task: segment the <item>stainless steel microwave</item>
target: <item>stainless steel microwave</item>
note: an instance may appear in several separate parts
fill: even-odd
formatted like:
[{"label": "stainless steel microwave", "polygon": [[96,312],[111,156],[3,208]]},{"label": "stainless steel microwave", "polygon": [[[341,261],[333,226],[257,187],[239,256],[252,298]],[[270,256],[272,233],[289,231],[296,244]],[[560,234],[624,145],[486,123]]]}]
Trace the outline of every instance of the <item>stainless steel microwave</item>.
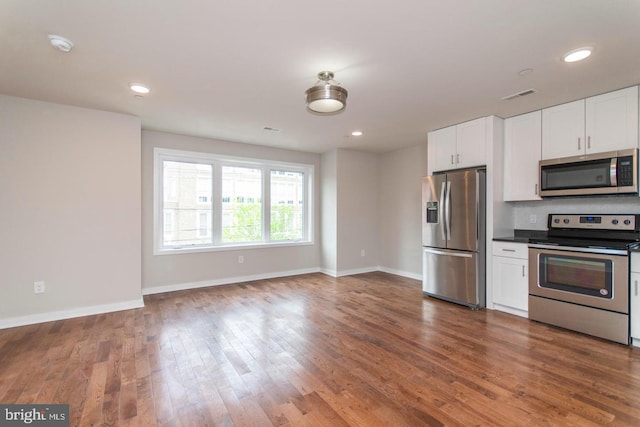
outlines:
[{"label": "stainless steel microwave", "polygon": [[606,195],[638,194],[638,149],[624,150],[548,160],[539,161],[539,173],[540,197]]}]

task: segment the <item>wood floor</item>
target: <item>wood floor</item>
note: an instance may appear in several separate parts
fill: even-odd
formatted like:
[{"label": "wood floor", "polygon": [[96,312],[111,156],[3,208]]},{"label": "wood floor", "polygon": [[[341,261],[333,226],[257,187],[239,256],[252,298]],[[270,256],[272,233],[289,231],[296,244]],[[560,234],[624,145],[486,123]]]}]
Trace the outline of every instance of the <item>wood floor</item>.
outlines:
[{"label": "wood floor", "polygon": [[0,331],[0,403],[70,403],[71,425],[272,426],[483,425],[487,426],[592,425],[640,425],[640,348],[635,349],[493,311],[476,311],[422,296],[419,282],[383,273],[372,273],[334,279],[322,273],[155,295],[145,298],[145,308],[15,328]]}]

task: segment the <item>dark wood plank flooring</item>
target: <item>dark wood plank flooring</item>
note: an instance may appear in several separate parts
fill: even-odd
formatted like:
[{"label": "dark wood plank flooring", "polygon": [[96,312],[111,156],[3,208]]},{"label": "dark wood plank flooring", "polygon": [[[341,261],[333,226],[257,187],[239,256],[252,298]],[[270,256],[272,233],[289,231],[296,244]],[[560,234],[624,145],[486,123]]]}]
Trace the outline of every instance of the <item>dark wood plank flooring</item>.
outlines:
[{"label": "dark wood plank flooring", "polygon": [[484,425],[488,426],[595,425],[640,425],[640,350],[492,311],[477,311],[422,296],[419,282],[383,273],[372,273],[334,279],[322,273],[162,294],[145,297],[146,308],[0,330],[0,403],[70,403],[71,425],[270,426]]}]

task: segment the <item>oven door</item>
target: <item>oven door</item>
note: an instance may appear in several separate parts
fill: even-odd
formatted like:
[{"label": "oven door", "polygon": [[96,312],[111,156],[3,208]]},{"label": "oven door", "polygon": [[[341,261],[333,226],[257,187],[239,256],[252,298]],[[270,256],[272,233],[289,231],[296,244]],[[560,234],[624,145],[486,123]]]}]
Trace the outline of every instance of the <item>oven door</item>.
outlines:
[{"label": "oven door", "polygon": [[559,247],[548,248],[543,245],[529,245],[529,265],[530,269],[529,286],[529,294],[536,296],[627,314],[629,310],[629,260],[627,252],[623,250],[615,250],[583,248]]}]

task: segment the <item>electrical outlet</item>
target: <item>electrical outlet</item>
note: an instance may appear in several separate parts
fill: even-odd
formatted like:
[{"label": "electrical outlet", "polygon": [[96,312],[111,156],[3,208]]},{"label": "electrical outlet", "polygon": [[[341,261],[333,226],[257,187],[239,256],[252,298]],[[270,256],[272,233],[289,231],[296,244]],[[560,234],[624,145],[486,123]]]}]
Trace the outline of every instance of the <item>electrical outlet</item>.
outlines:
[{"label": "electrical outlet", "polygon": [[244,256],[240,255],[239,257],[238,255],[238,262],[239,264],[243,264],[244,262]]},{"label": "electrical outlet", "polygon": [[365,257],[366,255],[365,249],[361,249],[361,257]]},{"label": "electrical outlet", "polygon": [[537,223],[537,216],[535,214],[531,214],[529,218],[529,222],[530,224],[534,224]]},{"label": "electrical outlet", "polygon": [[38,281],[34,282],[34,292],[35,294],[44,293],[45,291],[45,282],[43,281]]}]

